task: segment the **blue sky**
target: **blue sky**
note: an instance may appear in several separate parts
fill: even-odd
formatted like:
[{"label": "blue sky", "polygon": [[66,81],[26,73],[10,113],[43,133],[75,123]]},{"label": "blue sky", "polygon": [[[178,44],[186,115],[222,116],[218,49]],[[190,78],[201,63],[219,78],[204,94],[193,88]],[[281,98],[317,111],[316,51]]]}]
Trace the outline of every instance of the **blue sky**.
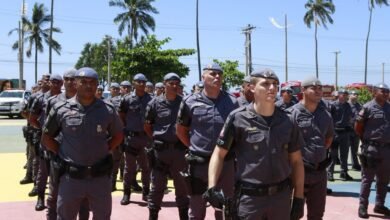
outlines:
[{"label": "blue sky", "polygon": [[[314,29],[308,29],[303,22],[303,17],[306,10],[304,6],[305,0],[280,0],[270,1],[248,0],[199,0],[200,50],[202,66],[215,59],[223,60],[239,60],[241,72],[245,70],[245,62],[244,47],[245,37],[240,30],[248,24],[255,26],[252,36],[252,53],[254,68],[258,69],[268,67],[274,69],[283,82],[285,78],[284,63],[284,31],[273,26],[268,18],[273,17],[282,25],[284,21],[284,14],[288,14],[288,21],[290,25],[288,38],[289,80],[298,80],[315,73],[314,46]],[[364,57],[365,39],[367,32],[369,14],[367,0],[335,0],[336,9],[333,25],[329,24],[327,30],[320,26],[318,34],[319,42],[319,75],[323,83],[333,84],[335,80],[335,58],[334,51],[341,51],[338,61],[339,65],[339,86],[354,82],[364,82]],[[53,72],[60,73],[76,63],[84,44],[88,42],[97,43],[107,34],[119,39],[120,37],[113,19],[121,10],[115,7],[108,7],[108,1],[96,0],[68,0],[66,1],[55,1],[54,26],[61,28],[62,33],[53,35],[62,45],[62,56],[54,55],[53,60]],[[168,37],[172,39],[164,48],[196,48],[195,21],[195,0],[157,0],[153,5],[159,10],[159,14],[155,16],[156,26],[155,34],[159,40]],[[385,82],[389,85],[390,61],[390,7],[375,7],[369,47],[368,74],[368,83],[376,83],[382,81],[382,63],[385,63]],[[16,0],[2,5],[0,9],[0,78],[18,78],[18,72],[17,53],[11,49],[11,45],[17,40],[17,33],[7,36],[10,30],[17,27],[22,0]],[[197,54],[180,59],[190,68],[190,73],[184,81],[188,91],[190,86],[198,80]],[[29,87],[34,83],[34,57],[25,59],[25,78]],[[41,53],[39,57],[38,76],[48,71],[48,53]],[[27,14],[31,17],[31,10],[35,1],[26,0],[28,9]],[[48,10],[50,7],[50,0],[36,2],[45,4]]]}]

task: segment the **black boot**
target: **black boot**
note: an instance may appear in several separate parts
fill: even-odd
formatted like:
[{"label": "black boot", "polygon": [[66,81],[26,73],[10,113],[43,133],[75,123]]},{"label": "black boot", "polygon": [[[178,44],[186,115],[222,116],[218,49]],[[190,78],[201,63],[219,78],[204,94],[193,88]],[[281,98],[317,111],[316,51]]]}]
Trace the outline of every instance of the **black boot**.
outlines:
[{"label": "black boot", "polygon": [[115,180],[113,176],[112,181],[112,187],[111,191],[113,192],[117,190],[116,185],[116,177]]},{"label": "black boot", "polygon": [[374,207],[374,213],[377,213],[382,214],[386,216],[390,216],[390,210],[386,207],[382,205],[383,206],[377,205]]},{"label": "black boot", "polygon": [[46,208],[45,205],[44,194],[40,193],[40,195],[38,195],[37,204],[36,202],[35,210],[37,211],[41,211],[45,209]]},{"label": "black boot", "polygon": [[21,180],[20,181],[21,186],[22,185],[32,183],[34,182],[32,178],[32,175],[28,175],[28,174]]},{"label": "black boot", "polygon": [[138,183],[136,179],[133,180],[131,185],[132,189],[133,190],[137,192],[141,192],[143,189],[142,188]]},{"label": "black boot", "polygon": [[187,207],[183,208],[180,208],[179,206],[179,216],[180,220],[188,220],[188,209]]},{"label": "black boot", "polygon": [[340,175],[340,179],[343,181],[351,181],[354,179],[346,172],[341,172]]},{"label": "black boot", "polygon": [[150,191],[149,187],[143,187],[142,192],[142,200],[147,202],[148,200],[148,196]]},{"label": "black boot", "polygon": [[122,204],[120,205],[126,205],[130,204],[130,198],[131,190],[129,189],[124,189],[124,192],[123,197],[120,203]]},{"label": "black boot", "polygon": [[158,219],[158,215],[159,209],[149,208],[149,220],[156,220]]},{"label": "black boot", "polygon": [[37,187],[35,185],[33,188],[28,194],[29,197],[33,197],[38,195]]},{"label": "black boot", "polygon": [[358,216],[361,218],[368,219],[369,217],[368,213],[367,212],[367,208],[361,205],[360,204],[358,212]]}]

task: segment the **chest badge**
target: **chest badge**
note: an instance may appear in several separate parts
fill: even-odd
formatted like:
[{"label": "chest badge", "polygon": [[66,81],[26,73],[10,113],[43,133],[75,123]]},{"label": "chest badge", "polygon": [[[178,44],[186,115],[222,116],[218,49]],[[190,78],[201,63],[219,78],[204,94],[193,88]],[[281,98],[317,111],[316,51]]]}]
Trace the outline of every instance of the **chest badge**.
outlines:
[{"label": "chest badge", "polygon": [[96,128],[97,133],[101,133],[102,132],[102,128],[101,125],[97,125],[97,130]]}]

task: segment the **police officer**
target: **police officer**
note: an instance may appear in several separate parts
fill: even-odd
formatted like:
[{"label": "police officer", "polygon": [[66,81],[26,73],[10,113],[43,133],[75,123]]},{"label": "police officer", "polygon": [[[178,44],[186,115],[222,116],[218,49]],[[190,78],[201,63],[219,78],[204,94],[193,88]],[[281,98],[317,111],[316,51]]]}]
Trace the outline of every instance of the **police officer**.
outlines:
[{"label": "police officer", "polygon": [[167,176],[170,175],[172,177],[175,188],[176,202],[179,209],[179,215],[181,220],[188,219],[188,207],[189,201],[187,188],[184,177],[180,175],[180,171],[186,170],[186,162],[184,157],[186,148],[181,142],[176,135],[176,130],[175,126],[178,112],[182,97],[177,94],[177,89],[181,81],[179,76],[175,73],[169,73],[164,76],[165,93],[152,99],[149,103],[146,111],[144,128],[146,133],[152,138],[154,142],[152,151],[148,152],[150,158],[152,171],[151,176],[151,183],[152,185],[148,200],[148,205],[150,213],[149,220],[158,219],[158,213],[161,208],[161,204],[165,189],[167,185]]},{"label": "police officer", "polygon": [[[202,78],[204,83],[204,88],[201,92],[190,95],[184,98],[179,111],[177,125],[177,135],[184,145],[189,146],[189,154],[188,161],[190,164],[190,204],[189,219],[204,219],[206,210],[206,201],[202,199],[202,194],[207,190],[208,172],[208,168],[209,160],[216,143],[217,138],[225,120],[230,112],[237,108],[238,104],[235,97],[221,90],[223,78],[223,70],[218,64],[212,63],[203,68]],[[225,194],[229,196],[233,196],[233,191],[234,179],[233,175],[234,171],[234,163],[233,156],[229,156],[225,161],[223,174],[220,179],[218,186],[223,188]],[[223,214],[219,211],[215,211],[215,215],[216,219],[221,219]]]},{"label": "police officer", "polygon": [[154,86],[152,82],[148,81],[147,80],[145,88],[145,92],[149,94],[150,96],[154,96]]},{"label": "police officer", "polygon": [[133,83],[135,90],[131,95],[128,95],[123,98],[120,104],[119,113],[125,125],[125,165],[123,186],[124,188],[124,194],[120,204],[127,205],[130,203],[131,183],[135,181],[136,161],[142,170],[143,200],[146,201],[149,193],[150,175],[150,170],[147,163],[144,148],[150,145],[150,139],[145,132],[143,128],[144,122],[145,112],[147,104],[151,99],[149,93],[145,92],[145,85],[147,81],[145,74],[139,73],[133,77]]},{"label": "police officer", "polygon": [[[297,219],[303,216],[303,184],[304,172],[301,154],[300,150],[304,143],[298,127],[288,113],[275,107],[275,98],[278,92],[279,79],[271,69],[251,72],[251,89],[254,94],[254,103],[241,107],[230,114],[223,127],[210,161],[208,189],[204,197],[215,207],[221,208],[221,204],[218,181],[223,174],[224,160],[230,152],[235,152],[237,164],[236,179],[236,186],[237,214],[240,219],[274,219],[278,220]],[[290,214],[290,202],[291,196],[290,181],[294,190],[293,207]]]},{"label": "police officer", "polygon": [[281,88],[281,99],[275,102],[277,103],[275,103],[276,107],[277,107],[283,110],[284,110],[296,104],[296,103],[293,99],[293,94],[292,96],[293,91],[289,86],[285,86]]},{"label": "police officer", "polygon": [[[33,128],[27,120],[27,126],[23,126],[23,133],[26,141],[27,147],[26,151],[27,155],[26,172],[25,176],[21,181],[20,179],[20,184],[26,184],[33,183],[36,175],[33,171],[33,163],[35,156],[35,152],[33,142]],[[23,105],[21,113],[22,116],[27,119],[29,118],[29,111],[28,109],[31,105],[33,101],[30,96],[28,100],[25,102],[23,102]],[[40,90],[40,86],[37,84],[33,86],[31,90],[33,95],[34,94]],[[31,99],[32,101],[30,104]]]},{"label": "police officer", "polygon": [[164,84],[161,82],[159,82],[155,84],[155,96],[157,96],[161,95],[164,91]]},{"label": "police officer", "polygon": [[[50,111],[55,104],[59,102],[64,101],[73,97],[76,93],[75,74],[77,70],[72,67],[64,72],[63,76],[64,86],[65,92],[57,95],[51,96],[47,101],[45,113],[47,118]],[[47,220],[57,220],[57,207],[58,185],[58,181],[55,180],[53,168],[53,164],[55,160],[55,155],[52,155],[51,157],[49,173],[50,173],[49,186],[49,191],[47,201]],[[85,200],[80,208],[79,215],[79,220],[85,220],[89,218],[89,206],[87,200]],[[55,138],[59,142],[61,142],[61,134]]]},{"label": "police officer", "polygon": [[330,160],[327,155],[327,150],[331,145],[334,133],[332,118],[325,106],[319,104],[323,95],[321,82],[316,77],[310,76],[303,80],[301,84],[302,88],[303,97],[302,101],[287,110],[290,111],[295,122],[298,126],[305,141],[305,145],[301,149],[305,172],[304,195],[306,200],[307,210],[307,219],[309,220],[322,219],[325,209],[327,189],[327,177],[326,168],[329,164]]},{"label": "police officer", "polygon": [[[350,146],[352,162],[352,169],[356,171],[361,171],[361,167],[358,160],[358,155],[357,157],[358,152],[359,142],[360,142],[359,137],[355,132],[353,129],[350,133]],[[358,101],[358,92],[354,90],[350,92],[349,99],[348,103],[350,104],[353,115],[351,125],[352,123],[352,128],[354,125],[355,120],[356,122],[356,118],[362,107],[362,106]]]},{"label": "police officer", "polygon": [[[48,92],[44,93],[37,97],[32,105],[30,113],[30,117],[29,122],[37,129],[41,130],[46,117],[46,111],[47,101],[50,97],[61,93],[61,88],[63,84],[62,76],[58,74],[51,74],[49,82],[50,82],[50,89]],[[39,150],[40,150],[39,167],[36,182],[38,195],[37,202],[35,208],[36,212],[45,209],[44,201],[46,185],[47,183],[50,167],[50,157],[45,146],[41,144]],[[41,134],[41,132],[38,133]]]},{"label": "police officer", "polygon": [[364,104],[356,119],[355,128],[356,133],[362,142],[361,151],[362,177],[360,195],[360,202],[358,214],[360,218],[368,218],[367,208],[368,206],[368,199],[370,194],[372,182],[376,179],[376,197],[375,206],[373,212],[383,214],[386,216],[390,216],[390,210],[384,206],[390,174],[390,109],[390,105],[387,101],[389,96],[389,88],[386,84],[382,83],[376,85],[374,88],[374,98],[369,102]]},{"label": "police officer", "polygon": [[[112,191],[116,191],[117,190],[116,185],[116,181],[120,163],[122,152],[120,148],[116,147],[112,152],[113,160],[113,164],[112,183]],[[115,107],[116,111],[120,111],[119,110],[120,103],[122,98],[120,94],[120,86],[117,82],[112,82],[110,88],[110,92],[111,96],[107,101],[111,102],[111,104]]]},{"label": "police officer", "polygon": [[95,97],[99,99],[104,99],[103,93],[104,89],[102,85],[98,85],[96,92]]},{"label": "police officer", "polygon": [[[130,82],[126,80],[120,83],[120,93],[122,98],[127,95],[131,94],[132,90],[132,86]],[[121,153],[119,166],[120,172],[120,181],[123,181],[124,163],[123,146],[123,141],[121,145],[119,148],[119,150]],[[138,181],[137,183],[136,178],[135,176],[135,180],[132,185],[133,189],[136,188],[135,191],[142,191],[142,187],[138,185]],[[114,171],[116,170],[115,163],[114,164]]]},{"label": "police officer", "polygon": [[244,106],[247,105],[252,102],[254,97],[253,94],[253,93],[250,88],[250,76],[246,76],[243,80],[240,96],[240,97],[237,98],[238,103],[240,106]]},{"label": "police officer", "polygon": [[132,87],[130,82],[126,80],[124,82],[123,80],[120,84],[120,93],[122,97],[126,95],[131,93]]},{"label": "police officer", "polygon": [[26,117],[28,121],[28,122],[31,126],[32,135],[33,153],[34,151],[33,168],[34,186],[32,190],[28,193],[28,196],[32,197],[37,195],[38,191],[36,181],[39,169],[40,155],[39,149],[40,147],[41,129],[35,128],[30,122],[32,107],[36,99],[42,95],[44,93],[48,92],[50,88],[49,79],[50,81],[50,74],[48,73],[44,73],[40,81],[40,90],[37,92],[31,95],[28,101],[27,106],[27,110]]},{"label": "police officer", "polygon": [[201,91],[204,87],[204,82],[202,81],[197,82],[194,86],[193,91],[193,93],[197,93],[201,92]]},{"label": "police officer", "polygon": [[334,125],[335,132],[335,136],[330,150],[332,158],[332,161],[328,168],[328,181],[334,181],[333,172],[334,174],[334,167],[336,163],[339,154],[340,157],[340,167],[341,165],[340,179],[344,181],[349,181],[354,179],[348,174],[348,158],[349,144],[350,132],[352,131],[351,122],[353,114],[351,107],[348,103],[348,91],[343,89],[338,91],[338,97],[330,106],[330,112],[332,116]]},{"label": "police officer", "polygon": [[[75,219],[83,199],[87,199],[95,219],[110,219],[112,203],[111,192],[111,186],[112,158],[110,151],[119,145],[123,138],[122,131],[123,127],[114,107],[110,104],[94,97],[98,84],[98,76],[95,70],[85,67],[78,70],[76,74],[76,84],[77,92],[75,97],[55,105],[50,112],[43,130],[42,143],[52,151],[58,154],[61,164],[60,168],[57,170],[59,178],[59,189],[57,205],[57,219]],[[63,136],[62,140],[59,144],[55,138],[60,132]],[[108,142],[107,138],[107,134],[112,137]]]}]

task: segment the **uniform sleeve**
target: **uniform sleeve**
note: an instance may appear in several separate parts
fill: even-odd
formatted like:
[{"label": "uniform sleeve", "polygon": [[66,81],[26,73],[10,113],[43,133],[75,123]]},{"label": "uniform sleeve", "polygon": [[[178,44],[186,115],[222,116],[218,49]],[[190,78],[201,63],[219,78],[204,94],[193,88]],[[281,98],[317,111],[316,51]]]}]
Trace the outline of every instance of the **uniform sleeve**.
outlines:
[{"label": "uniform sleeve", "polygon": [[153,101],[156,99],[152,99],[148,104],[146,108],[145,115],[145,123],[149,124],[153,124],[155,123],[156,113],[155,102]]},{"label": "uniform sleeve", "polygon": [[177,123],[178,124],[188,127],[190,126],[191,122],[191,112],[189,107],[186,102],[186,100],[183,100],[181,104],[178,112]]},{"label": "uniform sleeve", "polygon": [[123,131],[123,125],[121,120],[118,114],[114,108],[111,114],[112,115],[112,119],[110,124],[108,128],[108,132],[110,136],[112,136]]},{"label": "uniform sleeve", "polygon": [[128,109],[127,106],[128,106],[127,103],[127,98],[125,97],[121,99],[119,106],[118,112],[126,113]]},{"label": "uniform sleeve", "polygon": [[39,97],[35,99],[31,107],[30,112],[36,115],[39,115],[41,113],[42,109],[43,104],[42,106],[43,98],[41,97]]},{"label": "uniform sleeve", "polygon": [[59,134],[61,129],[59,116],[58,115],[58,109],[56,108],[52,108],[50,111],[46,120],[43,127],[43,133],[47,134],[48,136],[55,137]]},{"label": "uniform sleeve", "polygon": [[298,125],[293,118],[291,114],[290,116],[290,121],[292,122],[293,126],[291,134],[290,141],[288,145],[288,152],[291,153],[295,152],[299,150],[304,147],[305,143],[304,139],[298,126]]},{"label": "uniform sleeve", "polygon": [[235,136],[235,132],[234,119],[235,119],[234,114],[235,116],[234,112],[230,114],[226,120],[224,125],[216,142],[218,146],[219,146],[227,150],[229,150],[232,146],[233,141]]},{"label": "uniform sleeve", "polygon": [[363,106],[362,109],[361,109],[356,117],[356,122],[364,122],[367,117],[368,119],[368,116],[369,112],[367,107],[365,106]]},{"label": "uniform sleeve", "polygon": [[334,126],[333,121],[330,115],[331,114],[329,114],[326,112],[328,114],[329,118],[329,125],[326,132],[325,137],[326,138],[330,138],[334,136]]}]

